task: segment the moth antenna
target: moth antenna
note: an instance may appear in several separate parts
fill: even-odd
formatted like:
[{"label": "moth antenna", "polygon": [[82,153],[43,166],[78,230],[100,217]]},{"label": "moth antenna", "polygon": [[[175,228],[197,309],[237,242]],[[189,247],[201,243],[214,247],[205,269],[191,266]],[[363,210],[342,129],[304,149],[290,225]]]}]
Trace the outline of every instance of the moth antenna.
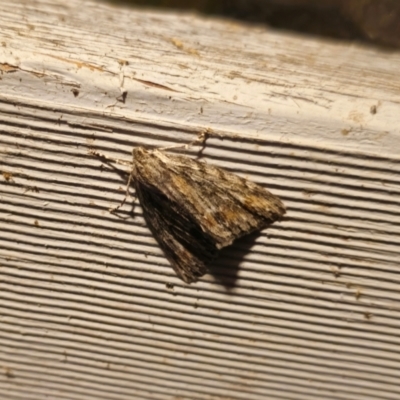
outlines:
[{"label": "moth antenna", "polygon": [[201,151],[204,149],[206,140],[208,139],[208,131],[206,128],[206,130],[199,132],[198,137],[191,142],[187,144],[175,145],[169,146],[162,148],[158,149],[163,151],[166,150],[174,149],[183,148],[186,150],[193,146],[200,146],[203,148],[199,151]]},{"label": "moth antenna", "polygon": [[193,143],[188,143],[190,144],[184,144],[176,145],[167,146],[165,147],[157,149],[162,151],[174,149],[184,148],[185,150],[189,148],[192,144]]}]

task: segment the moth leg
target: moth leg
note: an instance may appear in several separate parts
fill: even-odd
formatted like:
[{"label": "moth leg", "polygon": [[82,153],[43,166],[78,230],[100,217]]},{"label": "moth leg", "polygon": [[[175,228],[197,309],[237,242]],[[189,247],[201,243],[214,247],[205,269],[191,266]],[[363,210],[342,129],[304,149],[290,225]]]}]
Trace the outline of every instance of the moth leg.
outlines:
[{"label": "moth leg", "polygon": [[209,128],[208,128],[200,132],[199,133],[197,139],[195,139],[192,143],[192,145],[196,145],[201,146],[200,150],[198,152],[198,157],[201,157],[202,153],[204,150],[206,146],[206,142],[210,135],[209,130]]},{"label": "moth leg", "polygon": [[89,149],[89,154],[90,154],[114,163],[127,166],[132,166],[132,162],[124,160],[118,159],[113,158],[106,155],[95,150],[91,149],[90,151]]},{"label": "moth leg", "polygon": [[[91,149],[89,153],[105,160],[110,163],[112,162],[118,164],[132,167],[132,162],[127,161],[113,158],[106,155],[95,150]],[[132,197],[129,191],[129,187],[131,183],[134,176],[134,171],[132,168],[129,176],[127,185],[125,195],[123,199],[119,205],[115,207],[109,209],[109,213],[114,213],[120,208],[124,205],[128,197]]]},{"label": "moth leg", "polygon": [[[132,169],[129,175],[129,176],[126,188],[125,195],[123,199],[119,205],[113,208],[111,208],[109,209],[110,213],[114,213],[120,208],[124,205],[128,197],[132,197],[129,190],[130,185],[134,177],[134,170]],[[135,198],[137,197],[135,192]]]}]

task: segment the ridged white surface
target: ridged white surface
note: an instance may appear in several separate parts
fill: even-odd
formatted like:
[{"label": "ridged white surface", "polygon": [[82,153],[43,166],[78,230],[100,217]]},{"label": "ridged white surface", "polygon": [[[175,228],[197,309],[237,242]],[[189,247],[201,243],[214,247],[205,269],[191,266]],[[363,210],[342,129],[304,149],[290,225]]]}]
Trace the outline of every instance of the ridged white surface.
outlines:
[{"label": "ridged white surface", "polygon": [[[0,399],[97,399],[400,399],[400,274],[400,184],[399,127],[400,103],[399,56],[341,44],[330,44],[212,20],[111,8],[96,3],[71,1],[67,4],[41,1],[12,3],[4,0],[0,6],[3,45],[0,49],[0,171],[0,357]],[[203,160],[224,167],[261,184],[282,198],[288,209],[285,220],[224,250],[208,276],[189,286],[178,280],[145,224],[138,204],[130,216],[131,200],[117,217],[106,210],[122,200],[126,176],[87,154],[92,146],[112,156],[129,159],[132,146],[188,143],[206,127],[214,131],[203,152]],[[122,87],[128,91],[126,104],[116,101]],[[195,157],[197,149],[192,147],[186,154]],[[378,113],[370,114],[370,106],[376,104]],[[71,92],[71,87],[80,90],[76,98]]]}]

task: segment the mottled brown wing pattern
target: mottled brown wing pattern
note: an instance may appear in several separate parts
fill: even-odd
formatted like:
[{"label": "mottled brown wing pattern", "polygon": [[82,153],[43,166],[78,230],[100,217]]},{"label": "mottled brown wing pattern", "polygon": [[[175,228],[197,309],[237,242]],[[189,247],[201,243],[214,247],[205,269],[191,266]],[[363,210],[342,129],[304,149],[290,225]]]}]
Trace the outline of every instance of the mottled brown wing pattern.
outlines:
[{"label": "mottled brown wing pattern", "polygon": [[275,221],[281,219],[285,212],[285,207],[278,197],[272,194],[262,187],[225,170],[187,157],[168,154],[159,150],[149,151],[140,148],[135,149],[134,160],[137,180],[146,182],[155,187],[177,206],[179,213],[186,216],[190,215],[194,224],[198,226],[202,232],[213,240],[215,247],[219,249],[231,244],[235,239],[264,228]]},{"label": "mottled brown wing pattern", "polygon": [[144,216],[153,234],[178,275],[184,281],[191,284],[207,272],[206,267],[217,254],[217,250],[232,243],[235,239],[265,227],[283,216],[285,208],[280,199],[260,186],[217,167],[182,156],[168,154],[159,150],[148,151],[140,147],[133,150],[133,173],[137,194],[143,210]]},{"label": "mottled brown wing pattern", "polygon": [[136,184],[136,192],[143,210],[144,217],[150,229],[178,276],[186,283],[191,283],[196,281],[207,272],[206,265],[212,261],[217,255],[217,250],[212,238],[205,234],[191,216],[182,213],[179,208],[178,204],[171,201],[156,187],[147,185],[138,180]]}]

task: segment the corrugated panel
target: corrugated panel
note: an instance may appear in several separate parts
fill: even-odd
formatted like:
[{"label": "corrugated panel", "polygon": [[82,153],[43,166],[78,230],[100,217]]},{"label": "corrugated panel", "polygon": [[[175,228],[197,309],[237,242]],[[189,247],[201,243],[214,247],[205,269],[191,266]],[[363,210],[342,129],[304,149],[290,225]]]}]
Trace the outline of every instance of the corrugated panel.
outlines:
[{"label": "corrugated panel", "polygon": [[[322,151],[315,146],[285,145],[268,140],[255,151],[250,144],[213,141],[205,150],[207,162],[234,168],[250,179],[265,184],[283,199],[288,208],[287,218],[256,237],[242,241],[224,253],[215,266],[215,279],[208,275],[197,284],[186,286],[176,277],[144,224],[139,207],[135,209],[137,216],[120,219],[106,211],[122,198],[123,181],[113,170],[100,170],[100,162],[88,156],[83,131],[68,137],[62,127],[45,122],[35,130],[8,125],[3,120],[1,146],[5,150],[1,167],[13,174],[9,181],[1,180],[2,223],[1,246],[1,363],[11,369],[16,376],[3,382],[6,392],[32,393],[34,399],[49,392],[58,398],[169,398],[174,395],[193,398],[264,398],[266,394],[274,398],[386,398],[398,397],[399,330],[398,291],[399,176],[395,173],[399,160],[342,151]],[[2,104],[2,116],[10,108]]]}]

